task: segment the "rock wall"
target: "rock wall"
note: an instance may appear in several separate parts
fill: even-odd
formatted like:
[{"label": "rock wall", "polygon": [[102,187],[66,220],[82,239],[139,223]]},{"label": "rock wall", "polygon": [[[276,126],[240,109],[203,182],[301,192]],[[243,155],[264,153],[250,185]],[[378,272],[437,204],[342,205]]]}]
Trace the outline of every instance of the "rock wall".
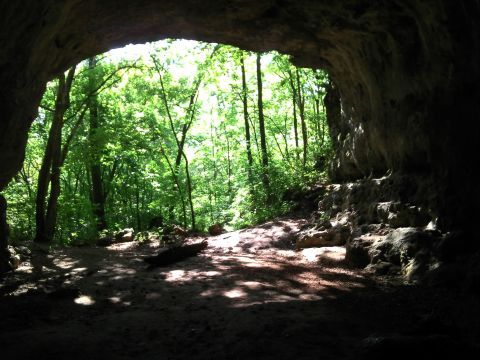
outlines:
[{"label": "rock wall", "polygon": [[384,172],[389,169],[399,173],[420,175],[427,179],[424,184],[435,184],[420,199],[439,216],[445,228],[464,227],[470,224],[480,195],[472,174],[479,161],[476,143],[480,135],[478,118],[480,101],[479,84],[480,3],[473,0],[455,2],[447,0],[338,0],[215,0],[202,2],[195,0],[133,0],[25,0],[0,3],[0,106],[2,113],[0,120],[0,191],[21,167],[29,127],[35,116],[46,82],[71,65],[94,54],[132,42],[144,42],[170,37],[222,42],[257,51],[275,50],[292,55],[295,63],[302,66],[321,67],[329,71],[338,95],[336,120],[331,125],[334,130],[337,158],[333,173],[337,179],[345,180]]},{"label": "rock wall", "polygon": [[309,221],[295,237],[297,250],[310,247],[346,246],[346,265],[362,268],[377,275],[401,275],[406,281],[452,288],[456,288],[471,294],[478,293],[480,286],[480,250],[477,243],[471,241],[471,235],[464,231],[441,231],[437,225],[438,219],[430,209],[408,201],[422,197],[412,192],[424,193],[425,189],[420,184],[426,185],[424,179],[391,174],[380,178],[367,178],[348,183],[324,185],[311,190],[317,200],[318,208],[312,215]]}]

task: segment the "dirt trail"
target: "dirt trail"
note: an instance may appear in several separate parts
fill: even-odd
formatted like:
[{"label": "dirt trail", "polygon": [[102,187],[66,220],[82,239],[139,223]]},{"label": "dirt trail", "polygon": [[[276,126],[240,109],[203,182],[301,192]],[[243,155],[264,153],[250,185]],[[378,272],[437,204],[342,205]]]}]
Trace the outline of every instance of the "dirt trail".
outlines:
[{"label": "dirt trail", "polygon": [[68,248],[55,250],[48,254],[35,253],[30,264],[26,264],[2,281],[0,291],[0,349],[5,358],[28,359],[196,359],[335,359],[358,358],[359,344],[373,334],[388,334],[413,331],[421,313],[413,308],[414,287],[385,287],[365,273],[344,266],[344,248],[307,249],[297,253],[293,250],[292,237],[305,220],[282,219],[253,228],[208,238],[209,246],[201,255],[167,267],[148,270],[142,258],[156,253],[158,244],[123,243],[104,248]]}]

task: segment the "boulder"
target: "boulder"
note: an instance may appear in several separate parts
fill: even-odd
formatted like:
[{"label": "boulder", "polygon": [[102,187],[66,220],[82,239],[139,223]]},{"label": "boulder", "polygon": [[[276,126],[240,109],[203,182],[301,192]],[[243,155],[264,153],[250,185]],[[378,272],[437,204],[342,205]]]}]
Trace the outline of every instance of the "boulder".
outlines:
[{"label": "boulder", "polygon": [[115,237],[115,242],[129,242],[134,241],[135,237],[135,233],[133,228],[126,228],[122,230],[121,230],[116,233],[115,234],[114,239]]},{"label": "boulder", "polygon": [[22,261],[24,261],[30,257],[32,253],[30,249],[28,247],[24,246],[16,246],[15,249],[18,255],[19,254],[20,256]]},{"label": "boulder", "polygon": [[439,262],[436,254],[435,249],[442,238],[439,232],[408,227],[410,228],[399,228],[392,231],[387,236],[373,235],[364,235],[355,238],[348,242],[346,248],[346,259],[352,264],[359,267],[364,267],[370,264],[369,269],[380,275],[401,271],[406,278],[410,280],[416,280],[421,278],[428,272],[433,270],[439,266]]},{"label": "boulder", "polygon": [[9,256],[9,263],[12,269],[12,270],[16,270],[18,268],[22,261],[20,254],[17,251],[13,246],[8,246],[7,249]]},{"label": "boulder", "polygon": [[96,245],[104,247],[109,246],[115,243],[130,242],[135,240],[135,234],[134,229],[130,228],[125,228],[113,234],[109,233],[110,232],[105,231],[101,233],[99,238],[96,242]]},{"label": "boulder", "polygon": [[392,231],[382,240],[374,243],[370,249],[370,252],[372,263],[375,263],[379,261],[387,261],[397,265],[406,266],[410,260],[422,253],[429,253],[436,242],[440,240],[440,234],[434,231],[424,230],[420,230],[416,228],[409,227],[407,228],[399,228]]},{"label": "boulder", "polygon": [[414,206],[391,201],[389,202],[382,202],[378,203],[376,209],[378,220],[394,228],[407,227],[422,227],[427,226],[430,221],[432,220],[431,217],[425,209],[419,206]]},{"label": "boulder", "polygon": [[216,236],[221,234],[225,231],[222,226],[221,224],[217,223],[212,225],[208,228],[209,235]]},{"label": "boulder", "polygon": [[303,231],[297,236],[296,247],[297,250],[304,248],[312,247],[335,246],[345,245],[345,244],[350,237],[351,233],[349,226],[345,225],[338,224],[334,226],[327,229],[321,230],[314,228]]},{"label": "boulder", "polygon": [[362,236],[354,238],[347,242],[346,247],[346,261],[353,265],[357,267],[362,268],[366,267],[371,261],[369,250],[372,245],[375,241],[378,241],[379,237],[377,236],[362,235]]}]

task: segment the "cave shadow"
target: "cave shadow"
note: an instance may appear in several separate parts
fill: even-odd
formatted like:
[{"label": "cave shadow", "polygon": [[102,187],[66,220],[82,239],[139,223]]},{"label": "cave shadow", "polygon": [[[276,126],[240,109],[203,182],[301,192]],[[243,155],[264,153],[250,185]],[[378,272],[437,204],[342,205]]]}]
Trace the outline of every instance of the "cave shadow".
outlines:
[{"label": "cave shadow", "polygon": [[[66,250],[58,253],[40,288],[33,285],[41,279],[24,277],[26,287],[16,294],[3,294],[0,298],[0,344],[3,354],[28,359],[41,352],[44,358],[94,359],[101,358],[129,359],[133,358],[152,359],[162,358],[181,359],[311,359],[315,358],[338,359],[358,358],[359,343],[373,334],[415,333],[426,306],[417,287],[380,288],[370,277],[341,266],[323,266],[301,263],[269,254],[231,254],[212,251],[170,266],[149,271],[141,256],[151,255],[152,250],[139,248],[122,252],[96,248]],[[56,293],[65,288],[79,290],[71,293]]]}]

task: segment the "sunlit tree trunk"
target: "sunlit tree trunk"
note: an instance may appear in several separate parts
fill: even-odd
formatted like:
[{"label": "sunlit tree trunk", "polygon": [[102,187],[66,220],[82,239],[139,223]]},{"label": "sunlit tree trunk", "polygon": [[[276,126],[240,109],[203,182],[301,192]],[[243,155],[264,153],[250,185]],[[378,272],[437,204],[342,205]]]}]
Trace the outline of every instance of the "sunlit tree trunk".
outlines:
[{"label": "sunlit tree trunk", "polygon": [[[187,134],[192,125],[195,118],[198,97],[201,84],[203,80],[204,73],[198,73],[193,88],[190,98],[189,104],[186,112],[187,116],[184,123],[179,137],[175,129],[174,122],[167,97],[167,93],[164,85],[161,67],[158,61],[155,57],[152,57],[154,64],[159,75],[160,91],[169,122],[170,128],[174,137],[177,147],[177,153],[175,159],[173,170],[176,186],[177,184],[179,195],[182,197],[183,211],[185,217],[185,209],[183,195],[180,187],[179,174],[182,158],[184,151]],[[195,217],[193,209],[193,205],[191,205],[192,224],[195,224]],[[173,214],[173,205],[170,205],[168,213]],[[191,189],[187,189],[187,190],[191,197]],[[186,183],[191,183],[188,178]],[[183,225],[186,226],[185,218]],[[187,176],[189,177],[189,174],[187,170]],[[188,200],[191,204],[191,199]],[[211,55],[213,56],[214,51]]]},{"label": "sunlit tree trunk", "polygon": [[182,154],[184,158],[187,182],[187,187],[189,204],[190,208],[191,218],[191,226],[194,231],[196,227],[196,222],[194,208],[193,204],[192,189],[192,185],[189,167],[189,162],[187,157],[185,153],[183,152]]},{"label": "sunlit tree trunk", "polygon": [[266,139],[265,122],[263,107],[263,89],[261,67],[261,54],[257,54],[256,64],[257,66],[257,76],[258,98],[258,110],[259,122],[260,142],[261,148],[262,170],[262,180],[267,197],[267,202],[271,203],[272,198],[270,186],[269,171],[269,163],[267,147]]},{"label": "sunlit tree trunk", "polygon": [[140,191],[138,175],[138,171],[135,171],[135,203],[136,219],[137,231],[141,231],[142,228],[141,223],[140,204]]},{"label": "sunlit tree trunk", "polygon": [[227,149],[227,170],[228,190],[228,195],[231,200],[233,194],[232,183],[232,165],[231,158],[230,139],[225,129],[225,134]]},{"label": "sunlit tree trunk", "polygon": [[288,142],[288,131],[289,133],[288,126],[288,117],[286,114],[284,122],[284,129],[283,138],[285,146],[285,154],[287,162],[291,163],[290,162],[290,152]]},{"label": "sunlit tree trunk", "polygon": [[306,122],[305,115],[305,100],[301,84],[301,77],[299,69],[297,67],[296,71],[297,91],[297,101],[301,123],[302,134],[303,146],[303,166],[305,166],[307,161],[308,151],[308,138]]},{"label": "sunlit tree trunk", "polygon": [[[212,121],[210,124],[210,140],[212,145],[211,148],[212,172],[211,180],[208,185],[209,191],[210,218],[211,223],[214,223],[216,219],[217,194],[215,185],[217,181],[218,173],[217,161],[216,154],[217,154],[216,147],[217,132]],[[213,111],[211,111],[211,116],[213,116]]]},{"label": "sunlit tree trunk", "polygon": [[297,91],[293,75],[291,71],[289,70],[288,72],[290,88],[291,88],[292,100],[293,118],[294,132],[295,148],[295,152],[297,160],[299,159],[299,155],[298,151],[296,151],[299,147],[298,125],[297,106]]},{"label": "sunlit tree trunk", "polygon": [[[178,174],[175,170],[165,150],[161,144],[160,142],[159,144],[161,153],[166,161],[171,172],[174,183],[174,187],[173,191],[176,192],[178,191],[180,197],[182,209],[183,221],[183,225],[185,228],[187,223],[186,218],[186,206],[180,182],[179,183],[179,178]],[[171,217],[173,216],[173,207],[170,207],[169,210]],[[175,188],[176,185],[176,190]]]},{"label": "sunlit tree trunk", "polygon": [[243,113],[245,128],[246,149],[248,165],[248,178],[250,186],[253,186],[253,174],[252,176],[253,159],[251,147],[251,139],[249,119],[248,110],[248,90],[246,78],[246,72],[245,67],[244,58],[242,55],[241,60],[242,87],[242,93]]}]

